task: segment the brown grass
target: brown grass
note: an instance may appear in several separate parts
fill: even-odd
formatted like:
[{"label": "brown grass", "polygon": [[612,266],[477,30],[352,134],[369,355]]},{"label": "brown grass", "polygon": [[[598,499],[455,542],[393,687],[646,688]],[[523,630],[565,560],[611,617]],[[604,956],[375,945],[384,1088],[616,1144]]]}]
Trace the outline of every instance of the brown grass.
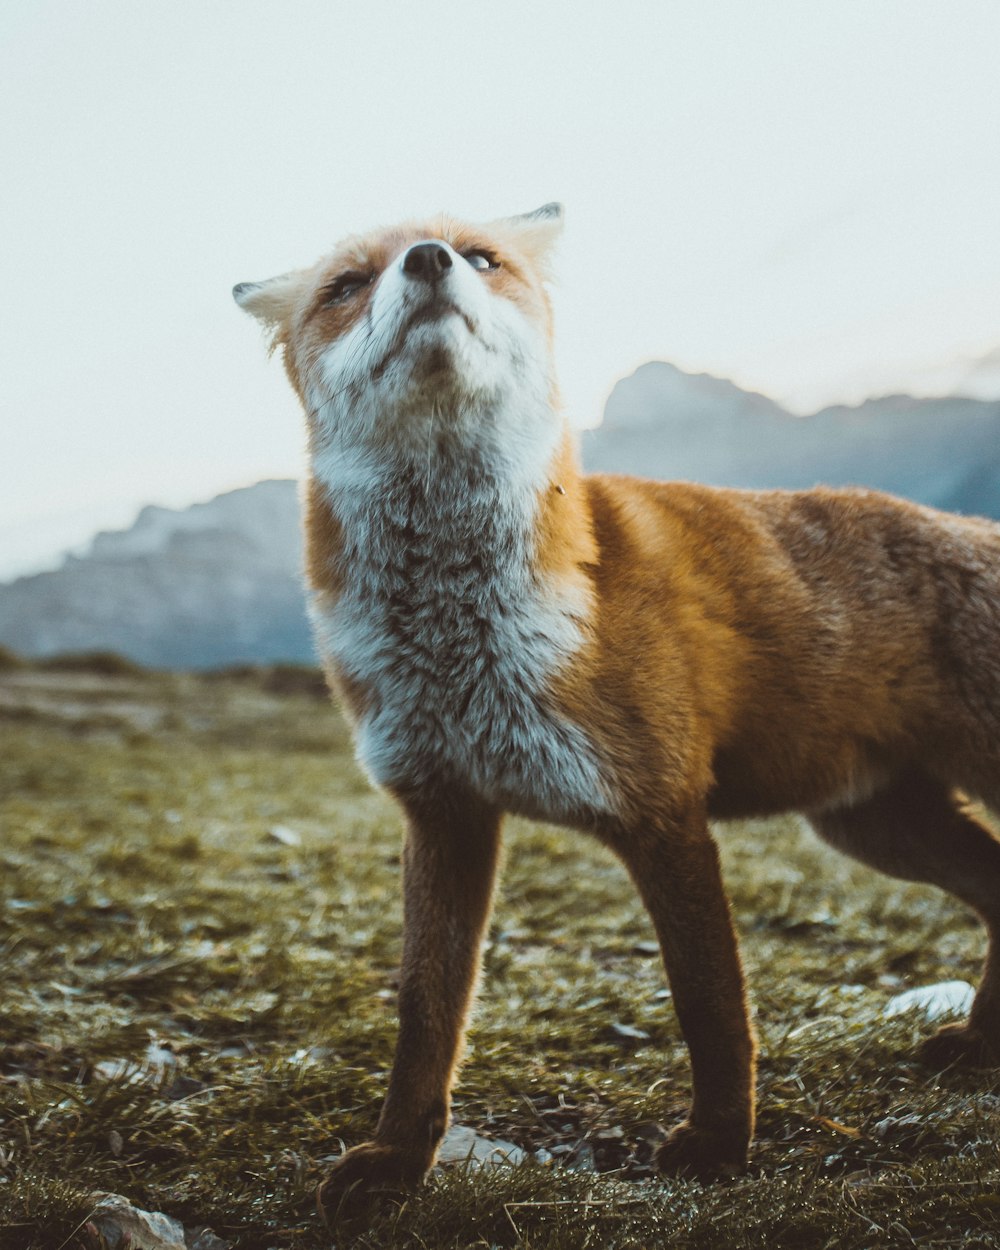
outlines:
[{"label": "brown grass", "polygon": [[[78,1248],[94,1190],[110,1190],[249,1248],[330,1246],[312,1211],[311,1191],[333,1156],[372,1130],[392,1049],[394,979],[399,950],[399,828],[393,808],[356,773],[344,723],[316,694],[315,674],[280,670],[207,677],[148,673],[111,665],[0,665],[0,970],[0,1246]],[[975,919],[943,895],[874,876],[825,850],[794,822],[733,827],[720,835],[761,1035],[761,1121],[750,1173],[728,1184],[660,1183],[648,1167],[655,1140],[686,1104],[689,1070],[646,918],[619,867],[599,848],[573,834],[517,823],[510,829],[504,884],[485,957],[486,977],[455,1108],[456,1119],[538,1155],[524,1167],[475,1176],[449,1171],[410,1197],[387,1199],[369,1220],[338,1231],[336,1245],[367,1247],[774,1247],[991,1246],[1000,1244],[1000,1087],[995,1074],[928,1074],[911,1057],[928,1026],[915,1018],[883,1019],[883,1005],[899,988],[957,977],[975,980],[984,941]],[[294,831],[298,845],[274,838],[276,825]]]}]

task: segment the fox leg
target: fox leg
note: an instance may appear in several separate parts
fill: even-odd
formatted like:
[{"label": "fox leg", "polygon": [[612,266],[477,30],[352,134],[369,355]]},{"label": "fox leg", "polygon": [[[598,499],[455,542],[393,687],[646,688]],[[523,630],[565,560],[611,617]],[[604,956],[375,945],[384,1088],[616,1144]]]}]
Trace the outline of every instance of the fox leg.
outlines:
[{"label": "fox leg", "polygon": [[692,1068],[693,1098],[687,1119],[675,1128],[656,1154],[660,1171],[710,1177],[744,1167],[754,1124],[755,1050],[737,941],[722,880],[717,849],[702,815],[692,819],[608,840],[635,882],[656,929],[679,1023],[689,1050]]},{"label": "fox leg", "polygon": [[883,872],[901,879],[932,884],[948,891],[979,913],[987,928],[989,944],[982,978],[967,1023],[945,1025],[920,1048],[925,1061],[941,1066],[957,1062],[979,1066],[1000,1064],[1000,840],[984,825],[967,812],[945,784],[922,772],[912,771],[864,803],[852,807],[810,815],[810,821],[822,838],[839,850]]},{"label": "fox leg", "polygon": [[404,885],[404,939],[398,1006],[400,1027],[388,1090],[373,1141],[352,1148],[339,1160],[317,1192],[317,1202],[323,1218],[335,1216],[348,1190],[363,1191],[378,1183],[407,1184],[419,1181],[431,1166],[448,1119],[451,1089],[478,971],[481,941],[490,913],[499,849],[500,813],[473,800],[453,798],[433,805],[405,804],[408,821],[403,857]]}]

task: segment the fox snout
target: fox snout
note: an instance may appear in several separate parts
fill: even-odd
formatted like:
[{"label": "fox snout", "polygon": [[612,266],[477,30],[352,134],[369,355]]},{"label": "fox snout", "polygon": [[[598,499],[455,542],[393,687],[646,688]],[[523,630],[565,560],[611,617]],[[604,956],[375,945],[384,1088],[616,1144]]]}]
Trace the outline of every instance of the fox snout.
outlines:
[{"label": "fox snout", "polygon": [[471,271],[468,275],[460,273],[460,267],[468,267],[465,259],[454,251],[442,240],[430,239],[413,244],[398,256],[392,268],[398,270],[402,280],[391,281],[386,290],[376,291],[375,302],[384,315],[391,315],[389,306],[396,304],[404,315],[410,310],[399,332],[401,337],[416,325],[434,320],[448,313],[454,313],[463,319],[470,334],[475,334],[479,318],[485,311],[484,295]]},{"label": "fox snout", "polygon": [[402,262],[402,270],[407,276],[416,281],[434,285],[447,275],[453,267],[452,251],[440,240],[426,240],[413,245],[405,252]]}]

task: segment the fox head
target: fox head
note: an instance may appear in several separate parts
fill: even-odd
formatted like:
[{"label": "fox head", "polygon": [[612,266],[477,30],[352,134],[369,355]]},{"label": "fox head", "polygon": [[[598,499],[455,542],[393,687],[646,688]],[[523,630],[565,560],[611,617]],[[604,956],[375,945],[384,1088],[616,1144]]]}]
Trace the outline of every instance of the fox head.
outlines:
[{"label": "fox head", "polygon": [[313,266],[266,281],[236,285],[234,299],[268,328],[306,412],[314,452],[336,444],[386,455],[425,452],[432,440],[475,446],[486,453],[519,443],[553,442],[557,429],[550,304],[546,289],[549,252],[562,227],[562,206],[550,203],[533,212],[479,226],[443,217],[350,237]]}]

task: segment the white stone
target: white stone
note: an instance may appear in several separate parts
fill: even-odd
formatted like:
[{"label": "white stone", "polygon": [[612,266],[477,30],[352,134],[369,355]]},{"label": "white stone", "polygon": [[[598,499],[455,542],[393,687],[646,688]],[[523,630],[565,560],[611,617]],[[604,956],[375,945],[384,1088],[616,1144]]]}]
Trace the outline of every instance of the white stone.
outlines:
[{"label": "white stone", "polygon": [[970,1010],[975,993],[974,987],[966,981],[952,980],[909,990],[894,996],[885,1006],[884,1015],[890,1017],[913,1011],[920,1011],[927,1020],[935,1020],[945,1016],[966,1016]]},{"label": "white stone", "polygon": [[287,847],[300,847],[302,840],[300,834],[289,826],[278,824],[270,828],[267,836],[271,840]]},{"label": "white stone", "polygon": [[232,1244],[219,1237],[208,1227],[187,1232],[179,1221],[161,1212],[149,1212],[133,1206],[125,1197],[117,1194],[100,1192],[92,1195],[94,1207],[85,1225],[93,1240],[98,1239],[100,1245],[108,1250],[229,1250]]},{"label": "white stone", "polygon": [[114,1194],[102,1194],[87,1222],[100,1236],[102,1244],[113,1250],[186,1250],[184,1229],[180,1222],[160,1212],[149,1212],[134,1207],[124,1197]]},{"label": "white stone", "polygon": [[445,1166],[464,1165],[470,1170],[502,1166],[515,1166],[526,1160],[526,1152],[511,1142],[486,1138],[479,1135],[470,1126],[454,1125],[444,1135],[438,1157],[438,1164]]}]

